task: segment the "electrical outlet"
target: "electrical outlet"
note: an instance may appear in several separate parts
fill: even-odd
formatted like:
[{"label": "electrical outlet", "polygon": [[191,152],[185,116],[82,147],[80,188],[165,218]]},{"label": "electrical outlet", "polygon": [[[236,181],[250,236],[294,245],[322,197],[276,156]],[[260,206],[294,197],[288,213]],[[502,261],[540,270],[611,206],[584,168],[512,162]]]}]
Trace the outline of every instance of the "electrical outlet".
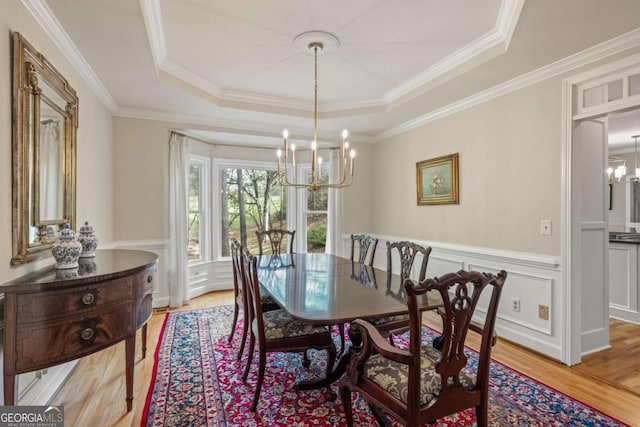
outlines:
[{"label": "electrical outlet", "polygon": [[549,320],[549,307],[545,305],[539,305],[538,309],[538,315],[540,319],[545,320]]},{"label": "electrical outlet", "polygon": [[512,311],[516,312],[520,312],[520,300],[515,298],[512,298],[511,302],[512,306]]},{"label": "electrical outlet", "polygon": [[552,235],[552,225],[551,220],[541,220],[540,225],[540,234],[543,235]]}]

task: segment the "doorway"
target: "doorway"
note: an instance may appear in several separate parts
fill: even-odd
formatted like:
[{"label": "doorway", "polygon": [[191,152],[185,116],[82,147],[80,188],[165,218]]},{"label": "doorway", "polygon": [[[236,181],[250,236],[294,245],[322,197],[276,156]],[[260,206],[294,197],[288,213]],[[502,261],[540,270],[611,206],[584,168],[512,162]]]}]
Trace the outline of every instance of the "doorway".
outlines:
[{"label": "doorway", "polygon": [[[609,248],[608,239],[603,245],[606,249],[601,260],[590,260],[588,268],[602,266],[599,271],[607,272],[611,269],[604,282],[608,284],[607,288],[599,289],[596,284],[592,287],[582,279],[583,310],[588,309],[590,321],[594,321],[594,308],[598,308],[596,300],[601,295],[609,301],[606,321],[595,321],[596,325],[603,324],[606,328],[606,347],[583,356],[581,362],[573,368],[587,376],[640,395],[640,373],[634,368],[640,355],[640,347],[636,344],[640,332],[640,314],[638,284],[638,250],[640,246],[633,243],[614,243]],[[598,143],[598,126],[589,120],[576,124],[576,151],[583,154],[573,159],[576,174],[584,179],[586,175],[597,184],[603,174],[591,172],[585,175],[579,171],[580,167],[590,164],[583,158],[592,159],[591,169],[599,170],[597,164],[601,155],[601,147],[606,148],[605,155],[614,167],[621,165],[626,167],[626,174],[617,179],[614,173],[606,186],[606,196],[599,207],[596,201],[604,199],[598,192],[586,202],[588,208],[581,207],[580,217],[582,224],[589,223],[587,227],[580,227],[576,240],[580,241],[585,228],[591,233],[595,228],[594,213],[605,212],[606,217],[604,222],[608,238],[608,231],[629,232],[628,216],[629,188],[628,177],[635,175],[636,162],[640,167],[640,159],[636,153],[633,135],[640,135],[640,108],[621,111],[615,111],[596,121],[605,124],[606,133],[603,141]],[[590,346],[591,333],[595,331],[583,318],[582,331],[582,345]],[[620,251],[629,264],[614,262]],[[619,268],[629,268],[633,270],[629,274],[612,271]],[[594,256],[597,252],[591,248],[580,252]],[[594,185],[592,181],[587,187],[591,197]],[[602,292],[595,295],[594,289]],[[595,244],[593,240],[586,244]]]},{"label": "doorway", "polygon": [[[640,55],[636,54],[563,80],[562,105],[562,169],[562,232],[561,242],[563,285],[564,291],[562,305],[565,309],[562,328],[562,362],[571,366],[580,363],[583,355],[600,351],[607,348],[609,327],[608,316],[608,267],[608,236],[600,232],[604,220],[606,232],[608,218],[604,214],[605,196],[608,188],[605,172],[607,165],[607,133],[597,143],[597,126],[590,125],[601,120],[606,125],[609,114],[640,108]],[[595,261],[597,280],[592,280],[589,263]],[[587,232],[592,225],[601,233],[594,239]],[[596,192],[583,191],[589,182]],[[593,306],[596,310],[597,319],[590,318]],[[583,209],[581,197],[586,197],[588,204]],[[583,278],[588,278],[589,286],[583,287]]]}]

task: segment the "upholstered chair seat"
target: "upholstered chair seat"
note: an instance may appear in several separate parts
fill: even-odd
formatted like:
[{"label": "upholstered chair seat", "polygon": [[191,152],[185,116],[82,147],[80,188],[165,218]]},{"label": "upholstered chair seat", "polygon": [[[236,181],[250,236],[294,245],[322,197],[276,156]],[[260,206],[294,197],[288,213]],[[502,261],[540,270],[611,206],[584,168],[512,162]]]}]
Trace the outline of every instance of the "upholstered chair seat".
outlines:
[{"label": "upholstered chair seat", "polygon": [[[402,403],[407,404],[408,384],[408,366],[379,355],[372,355],[363,365],[363,372],[365,376]],[[441,352],[428,344],[421,347],[420,405],[427,405],[436,397],[441,389],[441,375],[435,371],[436,362],[441,356]],[[462,387],[471,388],[475,387],[475,381],[472,375],[465,370],[461,370],[459,377]]]},{"label": "upholstered chair seat", "polygon": [[401,315],[380,316],[365,319],[375,326],[385,325],[392,322],[403,321],[409,321],[409,314],[399,314]]},{"label": "upholstered chair seat", "polygon": [[289,313],[283,309],[279,309],[263,313],[263,318],[265,334],[266,339],[270,340],[303,336],[315,334],[328,334],[327,329],[323,326],[318,326],[300,321],[291,317]]}]

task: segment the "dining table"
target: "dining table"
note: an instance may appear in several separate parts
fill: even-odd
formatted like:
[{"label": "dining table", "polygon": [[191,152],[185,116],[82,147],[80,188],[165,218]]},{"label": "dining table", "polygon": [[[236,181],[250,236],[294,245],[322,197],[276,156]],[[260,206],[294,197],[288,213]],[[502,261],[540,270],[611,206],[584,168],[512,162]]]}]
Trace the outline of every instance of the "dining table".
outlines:
[{"label": "dining table", "polygon": [[[292,317],[311,324],[328,326],[349,323],[356,319],[404,314],[408,311],[403,285],[400,276],[389,271],[381,270],[368,265],[327,253],[294,253],[275,255],[259,255],[257,261],[258,279],[263,290],[271,296],[281,308],[285,309]],[[359,330],[349,327],[349,335],[351,346],[349,351],[341,351],[340,357],[330,375],[331,382],[337,381],[345,372],[352,354],[360,348],[361,342]],[[323,387],[325,382],[321,379],[313,381],[302,381],[296,384],[296,388],[303,390]],[[433,308],[438,307],[438,301],[434,299]]]}]

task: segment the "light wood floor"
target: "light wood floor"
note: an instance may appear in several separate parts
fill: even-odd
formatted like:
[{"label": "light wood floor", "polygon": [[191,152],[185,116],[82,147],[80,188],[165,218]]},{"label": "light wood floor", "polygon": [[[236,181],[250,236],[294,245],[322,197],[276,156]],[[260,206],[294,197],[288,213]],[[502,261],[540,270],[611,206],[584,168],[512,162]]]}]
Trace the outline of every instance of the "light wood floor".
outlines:
[{"label": "light wood floor", "polygon": [[596,379],[630,391],[640,396],[640,326],[613,319],[610,320],[610,340],[611,348],[582,358],[582,363],[573,368],[579,372]]},{"label": "light wood floor", "polygon": [[[165,314],[153,314],[149,324],[147,357],[141,360],[141,345],[137,344],[133,410],[126,413],[124,375],[124,342],[105,350],[81,359],[73,373],[51,403],[64,406],[66,426],[140,426],[145,400],[151,379],[155,351]],[[591,375],[585,375],[578,369],[568,367],[505,341],[501,340],[493,350],[494,358],[552,387],[584,402],[593,407],[634,426],[640,427],[640,396],[602,382]],[[233,296],[231,290],[208,294],[192,300],[191,304],[179,310],[199,309],[215,305],[233,304]],[[621,364],[637,371],[638,358],[622,354],[613,366]]]}]

